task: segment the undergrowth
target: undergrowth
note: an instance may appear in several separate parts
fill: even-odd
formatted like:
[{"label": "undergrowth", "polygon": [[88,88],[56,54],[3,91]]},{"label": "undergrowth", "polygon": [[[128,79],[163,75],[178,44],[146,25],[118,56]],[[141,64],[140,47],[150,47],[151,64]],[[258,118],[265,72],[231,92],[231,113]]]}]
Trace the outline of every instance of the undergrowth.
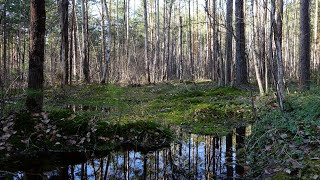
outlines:
[{"label": "undergrowth", "polygon": [[252,135],[247,143],[247,148],[249,164],[251,164],[251,170],[249,175],[255,177],[257,176],[262,177],[271,177],[274,179],[285,179],[289,177],[296,179],[314,179],[319,177],[320,167],[320,95],[319,91],[308,91],[310,92],[292,94],[288,95],[286,102],[290,107],[286,112],[280,112],[274,99],[269,97],[260,98],[260,103],[257,105],[260,119],[258,119],[254,126]]}]

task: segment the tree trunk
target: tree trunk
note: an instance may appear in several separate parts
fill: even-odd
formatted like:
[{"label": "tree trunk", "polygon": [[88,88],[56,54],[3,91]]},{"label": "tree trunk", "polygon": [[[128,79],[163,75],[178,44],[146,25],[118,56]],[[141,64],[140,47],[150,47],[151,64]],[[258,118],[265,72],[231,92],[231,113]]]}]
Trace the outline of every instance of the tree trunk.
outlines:
[{"label": "tree trunk", "polygon": [[317,40],[318,34],[318,24],[319,16],[318,18],[319,12],[319,0],[316,0],[315,19],[314,17],[314,59],[315,67],[314,67],[316,72],[319,72],[316,75],[317,81],[318,86],[320,83],[320,62],[318,52],[318,44]]},{"label": "tree trunk", "polygon": [[192,33],[191,28],[192,30],[191,19],[191,0],[189,0],[189,6],[188,17],[189,15],[188,19],[189,23],[188,29],[189,27],[189,40],[188,38],[189,42],[189,57],[191,69],[191,79],[192,81],[196,80],[194,78],[194,66],[193,51],[192,53],[193,49],[192,38]]},{"label": "tree trunk", "polygon": [[183,29],[182,22],[182,16],[180,16],[179,19],[179,24],[180,22],[179,29],[179,54],[180,52],[179,57],[179,79],[181,83],[183,80],[183,36],[182,27]]},{"label": "tree trunk", "polygon": [[68,11],[69,1],[67,0],[61,0],[60,3],[60,12],[61,18],[60,16],[61,34],[61,38],[60,55],[60,59],[62,71],[62,80],[61,84],[64,85],[68,84],[69,77],[69,73],[68,68],[69,70],[68,57],[68,49],[69,51],[68,44],[69,46],[68,37]]},{"label": "tree trunk", "polygon": [[149,59],[148,52],[148,19],[147,4],[147,0],[143,0],[144,12],[144,22],[145,34],[144,51],[144,56],[145,66],[145,70],[147,82],[149,84],[151,83],[150,74],[150,63],[148,57]]},{"label": "tree trunk", "polygon": [[[285,99],[284,88],[285,90],[284,83],[283,66],[282,55],[281,40],[279,32],[283,30],[278,28],[278,23],[276,22],[275,15],[275,8],[276,10],[275,4],[275,0],[272,0],[271,20],[273,22],[274,38],[275,43],[276,47],[276,55],[277,73],[276,84],[277,94],[279,105],[281,110],[284,110],[284,103]],[[279,21],[277,22],[281,22],[283,21]]]},{"label": "tree trunk", "polygon": [[231,83],[231,73],[232,55],[232,45],[233,29],[232,25],[233,21],[233,0],[227,0],[227,7],[226,24],[227,28],[226,30],[225,49],[226,58],[225,69],[225,85],[230,85]]},{"label": "tree trunk", "polygon": [[168,24],[167,29],[167,42],[166,44],[167,54],[165,62],[165,67],[166,71],[165,74],[165,78],[163,79],[168,80],[169,80],[170,72],[169,64],[170,58],[171,57],[170,54],[170,42],[171,22],[172,9],[174,1],[175,0],[171,0],[170,4],[169,5],[168,19],[167,24]]},{"label": "tree trunk", "polygon": [[31,112],[41,112],[43,105],[43,88],[44,78],[43,69],[44,57],[45,35],[45,23],[46,19],[45,4],[45,0],[30,0],[30,41],[30,49],[29,66],[28,89],[28,93],[26,101],[26,105],[27,109]]},{"label": "tree trunk", "polygon": [[84,79],[85,82],[88,83],[90,82],[90,78],[89,74],[90,70],[89,68],[88,51],[88,32],[87,28],[88,26],[87,11],[87,0],[83,0],[81,1],[82,13],[82,50],[82,64]]},{"label": "tree trunk", "polygon": [[310,39],[311,35],[310,28],[310,1],[308,0],[300,0],[300,40],[299,44],[300,60],[300,66],[299,68],[300,72],[299,85],[301,90],[309,90],[310,88]]},{"label": "tree trunk", "polygon": [[2,83],[5,87],[7,83],[7,32],[6,13],[7,15],[6,8],[6,4],[5,2],[4,6],[2,18],[4,19],[2,21],[3,25],[2,23],[3,31],[3,45],[2,49],[3,47],[2,58],[3,63],[2,65],[3,67],[2,72],[1,76],[2,74]]},{"label": "tree trunk", "polygon": [[256,39],[255,22],[254,4],[254,1],[252,0],[251,3],[251,10],[252,16],[251,14],[252,20],[252,33],[253,35],[252,40],[253,46],[252,44],[253,50],[253,54],[252,58],[253,58],[255,72],[256,76],[256,81],[257,79],[260,95],[262,96],[264,95],[264,91],[262,82],[260,73],[260,69],[256,54],[257,54],[256,49]]},{"label": "tree trunk", "polygon": [[247,61],[245,55],[245,35],[244,16],[244,1],[242,0],[236,0],[235,10],[236,22],[236,84],[239,85],[246,84],[248,83],[247,70]]},{"label": "tree trunk", "polygon": [[[107,2],[104,2],[107,0],[101,0],[102,6],[102,37],[103,55],[104,63],[103,68],[103,72],[101,82],[102,84],[106,83],[108,74],[110,57],[111,47],[111,39],[110,24],[110,20],[108,10]],[[104,22],[105,21],[104,17],[107,17],[106,18],[106,27]],[[104,15],[105,12],[105,16]],[[107,43],[106,41],[107,39]],[[104,32],[105,31],[107,32]]]}]

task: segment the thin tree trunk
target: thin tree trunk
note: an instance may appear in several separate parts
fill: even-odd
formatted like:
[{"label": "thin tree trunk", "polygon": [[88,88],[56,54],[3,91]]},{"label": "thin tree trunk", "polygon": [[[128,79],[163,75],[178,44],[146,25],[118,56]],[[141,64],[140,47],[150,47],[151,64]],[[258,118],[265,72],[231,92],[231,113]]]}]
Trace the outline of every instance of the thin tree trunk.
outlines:
[{"label": "thin tree trunk", "polygon": [[256,81],[257,79],[260,95],[262,96],[264,95],[264,91],[263,86],[259,69],[259,64],[256,55],[256,41],[255,20],[254,5],[254,1],[252,0],[251,2],[252,24],[252,31],[253,35],[252,39],[253,45],[252,44],[253,50],[253,55],[252,53],[253,59],[255,72],[256,76]]},{"label": "thin tree trunk", "polygon": [[148,19],[147,4],[147,0],[143,0],[144,12],[144,23],[145,33],[144,56],[145,66],[145,70],[147,82],[149,84],[151,83],[150,74],[150,63],[148,53]]},{"label": "thin tree trunk", "polygon": [[85,82],[88,83],[90,82],[90,78],[89,73],[90,72],[89,68],[88,51],[88,33],[87,26],[88,28],[87,10],[87,0],[82,0],[81,2],[83,3],[81,4],[82,10],[82,47],[82,64],[84,79]]},{"label": "thin tree trunk", "polygon": [[5,87],[7,83],[7,32],[6,13],[7,15],[6,8],[6,4],[8,3],[5,3],[4,6],[2,18],[3,18],[2,22],[3,34],[3,42],[2,63],[3,67],[2,72],[2,82]]},{"label": "thin tree trunk", "polygon": [[318,22],[319,16],[318,18],[319,12],[319,0],[316,0],[315,19],[314,17],[314,52],[315,72],[319,72],[317,74],[317,83],[319,86],[320,82],[320,62],[318,53],[318,49],[317,45],[318,45],[317,39],[318,35]]},{"label": "thin tree trunk", "polygon": [[225,71],[225,85],[230,85],[231,83],[231,72],[232,54],[232,45],[233,29],[232,25],[233,19],[233,0],[227,0],[227,4],[226,27],[227,25],[225,44],[225,52],[226,56]]},{"label": "thin tree trunk", "polygon": [[183,36],[182,27],[183,29],[182,20],[182,16],[180,16],[179,19],[179,25],[180,23],[179,28],[179,79],[181,83],[183,80]]},{"label": "thin tree trunk", "polygon": [[191,0],[189,0],[189,4],[188,19],[189,27],[188,25],[189,31],[189,40],[188,38],[189,42],[189,49],[190,47],[189,53],[189,57],[191,69],[191,80],[193,81],[195,80],[194,75],[194,66],[193,51],[192,53],[193,49],[192,38],[192,33],[191,28],[192,30],[191,21]]}]

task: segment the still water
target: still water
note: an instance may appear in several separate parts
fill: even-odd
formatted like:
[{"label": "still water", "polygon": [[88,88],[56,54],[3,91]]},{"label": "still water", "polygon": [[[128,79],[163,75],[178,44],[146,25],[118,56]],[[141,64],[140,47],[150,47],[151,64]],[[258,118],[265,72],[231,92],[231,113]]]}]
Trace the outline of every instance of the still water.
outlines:
[{"label": "still water", "polygon": [[245,175],[244,161],[243,155],[244,139],[251,131],[250,127],[241,127],[233,130],[226,136],[219,137],[210,135],[201,135],[186,133],[179,129],[177,131],[179,138],[168,147],[162,148],[156,151],[145,153],[141,153],[133,149],[114,152],[81,152],[45,155],[37,155],[32,160],[19,162],[15,165],[6,165],[9,167],[0,167],[0,179],[5,176],[9,179],[150,179],[154,180],[159,179],[243,179]]}]

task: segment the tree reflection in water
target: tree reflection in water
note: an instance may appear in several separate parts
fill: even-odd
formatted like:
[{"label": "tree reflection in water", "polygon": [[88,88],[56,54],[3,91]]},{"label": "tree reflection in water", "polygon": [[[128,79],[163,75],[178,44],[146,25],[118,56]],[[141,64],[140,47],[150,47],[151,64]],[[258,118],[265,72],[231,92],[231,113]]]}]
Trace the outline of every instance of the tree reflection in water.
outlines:
[{"label": "tree reflection in water", "polygon": [[181,138],[175,142],[169,147],[145,154],[131,150],[123,152],[113,152],[102,158],[95,158],[91,159],[86,162],[74,165],[68,165],[61,167],[61,165],[53,170],[48,172],[34,173],[41,171],[33,170],[27,173],[18,173],[15,179],[19,179],[25,177],[33,179],[112,179],[150,179],[154,180],[161,179],[234,179],[243,178],[244,174],[244,167],[241,165],[244,161],[243,154],[241,150],[244,146],[244,142],[246,131],[246,127],[242,127],[235,129],[228,136],[219,137],[208,135],[199,135],[179,132]]}]

